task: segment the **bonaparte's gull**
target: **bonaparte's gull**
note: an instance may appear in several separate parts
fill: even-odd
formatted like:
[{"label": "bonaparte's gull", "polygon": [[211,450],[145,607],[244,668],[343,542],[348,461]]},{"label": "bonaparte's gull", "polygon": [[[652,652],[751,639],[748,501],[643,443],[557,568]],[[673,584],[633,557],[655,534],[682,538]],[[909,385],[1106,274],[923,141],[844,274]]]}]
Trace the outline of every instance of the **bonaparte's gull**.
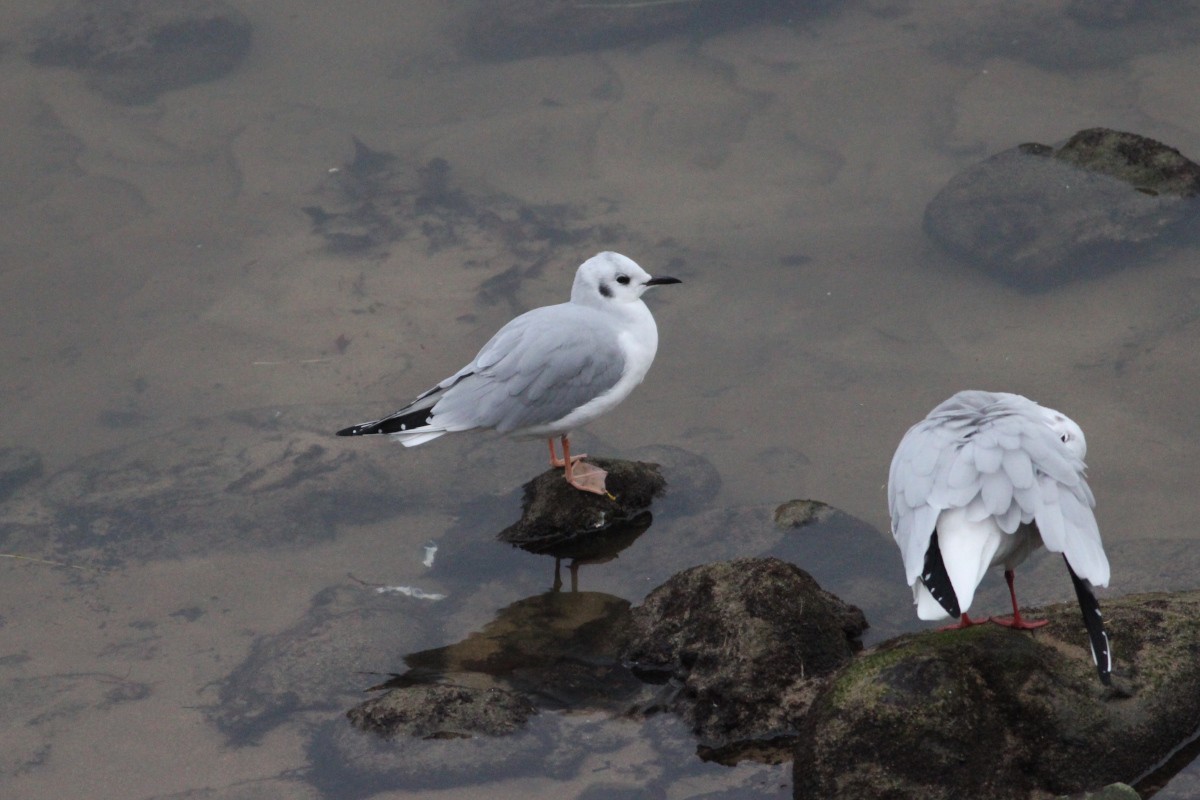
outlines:
[{"label": "bonaparte's gull", "polygon": [[[470,363],[389,416],[340,430],[337,435],[389,434],[408,447],[422,444],[446,433],[489,428],[508,435],[548,437],[551,466],[563,467],[566,480],[577,489],[605,495],[605,471],[580,461],[587,456],[570,454],[569,433],[614,408],[642,381],[656,354],[658,337],[655,321],[640,296],[651,286],[680,283],[675,277],[651,277],[633,260],[614,252],[603,252],[585,261],[577,270],[569,302],[534,309],[511,320],[490,339]],[[563,456],[558,458],[553,437],[561,437]]]},{"label": "bonaparte's gull", "polygon": [[1064,415],[1016,394],[963,390],[942,403],[905,434],[892,460],[888,485],[893,534],[900,549],[920,619],[960,618],[959,628],[985,621],[967,616],[978,585],[989,567],[1003,565],[1014,615],[990,621],[1024,630],[1047,624],[1022,618],[1014,590],[1014,568],[1039,546],[1063,554],[1076,591],[1101,680],[1108,684],[1112,654],[1092,585],[1107,586],[1111,572],[1093,512],[1095,501],[1085,476],[1086,443],[1081,427]]}]

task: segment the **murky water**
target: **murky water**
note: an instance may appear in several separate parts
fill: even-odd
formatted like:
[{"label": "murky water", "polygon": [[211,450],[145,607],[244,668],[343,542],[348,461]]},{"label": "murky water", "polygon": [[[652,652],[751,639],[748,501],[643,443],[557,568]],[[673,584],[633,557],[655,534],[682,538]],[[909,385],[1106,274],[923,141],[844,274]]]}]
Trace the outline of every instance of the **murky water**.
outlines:
[{"label": "murky water", "polygon": [[[544,469],[544,446],[486,436],[448,438],[411,451],[373,440],[335,440],[331,431],[390,409],[459,367],[514,312],[566,298],[576,264],[599,249],[615,249],[686,283],[648,296],[660,326],[660,354],[643,387],[578,439],[592,453],[630,458],[652,444],[684,448],[720,478],[678,482],[649,529],[614,561],[581,569],[578,588],[635,603],[676,568],[739,555],[794,552],[769,522],[772,507],[793,497],[817,497],[878,528],[878,563],[823,564],[823,584],[868,610],[874,641],[915,626],[888,535],[884,491],[888,461],[903,431],[949,393],[967,387],[1020,392],[1067,412],[1084,427],[1102,531],[1114,564],[1110,596],[1153,588],[1195,588],[1197,449],[1197,252],[1165,249],[1112,274],[1028,296],[941,255],[920,231],[925,204],[961,168],[1023,141],[1055,142],[1095,124],[1142,133],[1200,159],[1200,16],[1178,12],[1078,23],[1073,3],[864,3],[607,49],[481,63],[460,48],[463,7],[431,2],[338,4],[278,1],[244,4],[256,38],[236,72],[132,107],[107,101],[70,70],[30,66],[20,43],[43,4],[24,0],[0,8],[1,190],[0,391],[6,409],[0,445],[37,452],[43,471],[0,504],[0,796],[18,798],[513,797],[790,796],[788,767],[702,765],[669,720],[645,728],[599,715],[549,715],[531,735],[581,743],[555,759],[535,749],[476,754],[455,772],[431,763],[354,784],[339,779],[327,734],[379,675],[402,670],[405,654],[455,643],[499,618],[520,630],[522,618],[504,612],[550,589],[554,564],[493,541],[517,517],[521,484]],[[1023,579],[1028,603],[1070,600],[1070,581],[1042,560]],[[1186,797],[1197,779],[1185,771],[1158,798]],[[372,586],[414,586],[443,600],[372,592]],[[363,217],[367,200],[396,212]],[[980,602],[1003,602],[994,579]]]}]

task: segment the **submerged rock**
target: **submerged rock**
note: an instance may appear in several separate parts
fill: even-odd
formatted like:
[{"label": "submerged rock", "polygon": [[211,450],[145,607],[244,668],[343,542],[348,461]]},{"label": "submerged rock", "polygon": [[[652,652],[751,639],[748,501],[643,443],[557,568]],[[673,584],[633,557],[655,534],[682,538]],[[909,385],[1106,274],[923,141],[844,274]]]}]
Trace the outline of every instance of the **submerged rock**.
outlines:
[{"label": "submerged rock", "polygon": [[927,207],[924,220],[925,232],[951,254],[1023,289],[1039,289],[1129,265],[1129,261],[1173,233],[1189,237],[1200,216],[1200,167],[1169,146],[1136,134],[1098,128],[1081,131],[1057,147],[1026,143],[991,157],[955,176]]},{"label": "submerged rock", "polygon": [[537,711],[525,697],[498,689],[474,689],[470,687],[445,685],[419,685],[390,690],[356,706],[346,713],[353,726],[386,738],[405,736],[428,739],[468,738],[474,735],[500,736],[516,731]]},{"label": "submerged rock", "polygon": [[1117,656],[1113,688],[1097,683],[1077,607],[1068,603],[1035,612],[1051,624],[1032,634],[988,625],[955,632],[930,632],[900,637],[859,658],[825,683],[806,718],[794,752],[795,798],[938,798],[987,797],[995,800],[1040,798],[1092,789],[1143,774],[1194,732],[1200,715],[1200,592],[1135,596],[1105,602],[1106,621]]},{"label": "submerged rock", "polygon": [[39,453],[29,448],[18,446],[0,447],[0,502],[2,502],[23,486],[42,475],[43,463]]},{"label": "submerged rock", "polygon": [[620,661],[620,650],[628,635],[630,602],[606,593],[552,591],[520,600],[497,612],[495,619],[455,644],[412,653],[403,659],[408,670],[392,678],[380,689],[444,682],[492,686],[525,697],[538,708],[621,711],[643,687]]},{"label": "submerged rock", "polygon": [[680,0],[649,2],[642,0],[599,0],[593,3],[574,0],[492,0],[474,7],[462,22],[462,37],[467,50],[480,58],[501,60],[584,51],[658,40],[674,35],[699,35],[766,20],[773,15],[794,23],[796,18],[820,13],[833,2],[770,2],[763,0]]},{"label": "submerged rock", "polygon": [[821,589],[807,573],[778,559],[743,559],[695,567],[676,574],[633,610],[633,630],[623,655],[638,675],[651,682],[668,684],[660,700],[642,710],[649,712],[664,708],[680,713],[701,739],[701,756],[730,764],[749,754],[764,760],[782,760],[799,719],[804,715],[822,677],[849,661],[860,646],[857,640],[868,624],[860,611]]},{"label": "submerged rock", "polygon": [[498,534],[497,539],[534,553],[579,560],[596,560],[610,557],[628,545],[648,528],[651,520],[647,510],[654,498],[665,492],[666,483],[656,464],[610,459],[589,458],[588,462],[608,472],[607,487],[611,497],[577,490],[566,483],[561,469],[550,469],[525,485],[522,519]]},{"label": "submerged rock", "polygon": [[[524,699],[488,690],[469,690],[458,687],[424,687],[407,702],[394,704],[411,710],[413,722],[389,726],[397,735],[389,738],[348,724],[345,717],[332,720],[318,728],[309,745],[309,759],[313,767],[307,778],[328,796],[365,798],[402,789],[445,788],[488,782],[519,775],[564,779],[572,774],[590,751],[577,745],[565,728],[565,721],[558,715],[533,715],[510,732],[507,727],[524,713]],[[597,752],[610,748],[601,735],[594,738]],[[462,736],[462,725],[472,725],[470,735]],[[434,708],[422,707],[421,698],[431,702]]]},{"label": "submerged rock", "polygon": [[85,72],[92,87],[111,100],[130,105],[152,102],[162,92],[218,78],[235,69],[250,48],[251,24],[241,12],[221,0],[107,0],[93,3],[80,0],[62,6],[44,18],[32,31],[29,57],[33,64],[68,67]]}]

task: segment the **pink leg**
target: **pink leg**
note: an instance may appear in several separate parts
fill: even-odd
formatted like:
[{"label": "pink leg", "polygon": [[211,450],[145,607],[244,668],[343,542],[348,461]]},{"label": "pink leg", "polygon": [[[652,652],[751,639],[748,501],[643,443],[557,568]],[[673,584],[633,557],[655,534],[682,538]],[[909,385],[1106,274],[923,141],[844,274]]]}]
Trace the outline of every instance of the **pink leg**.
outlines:
[{"label": "pink leg", "polygon": [[565,459],[560,459],[557,454],[554,442],[554,438],[550,438],[548,441],[550,457],[550,465],[555,468],[560,467],[564,467],[566,463]]},{"label": "pink leg", "polygon": [[963,612],[958,623],[938,628],[939,631],[959,630],[988,622],[990,618],[974,619],[970,618],[968,614]]},{"label": "pink leg", "polygon": [[1009,588],[1013,611],[1013,615],[1009,617],[994,617],[991,621],[1000,625],[1020,630],[1029,630],[1039,628],[1048,624],[1048,620],[1025,620],[1020,613],[1017,599],[1015,593],[1014,582],[1015,574],[1014,570],[1005,570],[1005,578]]}]

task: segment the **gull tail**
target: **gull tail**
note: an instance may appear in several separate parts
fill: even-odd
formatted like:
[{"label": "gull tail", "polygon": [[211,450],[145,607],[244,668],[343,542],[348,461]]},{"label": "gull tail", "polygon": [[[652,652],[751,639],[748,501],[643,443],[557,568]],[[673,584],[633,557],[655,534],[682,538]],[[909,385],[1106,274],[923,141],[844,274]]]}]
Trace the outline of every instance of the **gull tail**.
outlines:
[{"label": "gull tail", "polygon": [[1089,582],[1078,577],[1067,561],[1068,570],[1072,579],[1087,631],[1093,659],[1097,667],[1100,681],[1105,685],[1111,685],[1112,657],[1109,639],[1104,627],[1100,609]]}]

